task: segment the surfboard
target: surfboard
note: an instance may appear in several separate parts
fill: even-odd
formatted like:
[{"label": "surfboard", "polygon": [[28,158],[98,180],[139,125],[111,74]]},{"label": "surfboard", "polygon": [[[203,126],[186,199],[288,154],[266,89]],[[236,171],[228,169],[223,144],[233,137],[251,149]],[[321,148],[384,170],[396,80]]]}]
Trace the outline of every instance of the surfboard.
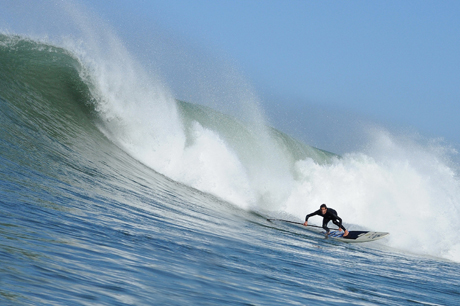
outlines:
[{"label": "surfboard", "polygon": [[[349,231],[349,234],[345,237],[343,237],[343,231],[330,231],[328,238],[345,242],[355,243],[364,242],[368,242],[378,240],[390,234],[387,232],[361,231]],[[321,234],[325,235],[325,231]]]},{"label": "surfboard", "polygon": [[[389,232],[361,231],[349,231],[349,234],[345,237],[343,237],[344,232],[336,229],[330,231],[327,237],[331,239],[349,243],[354,243],[369,242],[377,240],[385,237],[389,235]],[[326,234],[325,230],[318,226],[312,225],[308,225],[305,229],[316,233],[326,238]],[[268,222],[277,221],[286,222],[303,226],[303,223],[286,220],[280,219],[267,219]]]}]

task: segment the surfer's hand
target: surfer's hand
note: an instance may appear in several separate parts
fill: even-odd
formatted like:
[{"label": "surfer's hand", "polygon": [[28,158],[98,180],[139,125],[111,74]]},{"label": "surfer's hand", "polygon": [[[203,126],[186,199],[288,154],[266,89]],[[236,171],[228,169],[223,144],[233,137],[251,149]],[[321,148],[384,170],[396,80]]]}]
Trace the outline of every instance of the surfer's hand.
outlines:
[{"label": "surfer's hand", "polygon": [[308,222],[306,220],[304,224],[302,225],[307,226],[308,226]]}]

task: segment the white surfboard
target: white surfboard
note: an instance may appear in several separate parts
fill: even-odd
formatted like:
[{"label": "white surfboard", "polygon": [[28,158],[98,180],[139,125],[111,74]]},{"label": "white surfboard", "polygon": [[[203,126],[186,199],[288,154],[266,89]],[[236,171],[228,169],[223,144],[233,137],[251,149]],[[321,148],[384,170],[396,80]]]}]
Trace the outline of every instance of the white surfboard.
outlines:
[{"label": "white surfboard", "polygon": [[[349,231],[349,234],[345,237],[343,237],[344,232],[342,231],[331,231],[328,236],[328,238],[345,242],[353,243],[364,242],[368,242],[378,240],[390,234],[387,232],[361,231]],[[323,231],[323,232],[325,236],[325,232]]]},{"label": "white surfboard", "polygon": [[[349,231],[349,234],[345,237],[343,237],[344,231],[334,230],[329,232],[327,238],[345,242],[349,243],[353,243],[368,242],[377,240],[389,235],[388,232],[361,231]],[[305,229],[309,230],[325,237],[326,231],[318,226],[312,225],[308,225]],[[266,219],[271,222],[274,221],[279,221],[286,222],[294,224],[303,225],[303,223],[286,220],[280,219]]]}]

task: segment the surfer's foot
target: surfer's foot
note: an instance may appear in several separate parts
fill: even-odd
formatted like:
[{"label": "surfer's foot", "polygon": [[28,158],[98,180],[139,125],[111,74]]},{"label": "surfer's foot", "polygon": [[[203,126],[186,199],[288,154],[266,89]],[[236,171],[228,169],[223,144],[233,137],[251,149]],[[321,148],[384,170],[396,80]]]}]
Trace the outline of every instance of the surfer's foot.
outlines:
[{"label": "surfer's foot", "polygon": [[345,230],[344,235],[343,233],[343,237],[345,237],[349,234],[348,230]]},{"label": "surfer's foot", "polygon": [[325,232],[325,239],[328,239],[329,233],[328,231],[326,234]]}]

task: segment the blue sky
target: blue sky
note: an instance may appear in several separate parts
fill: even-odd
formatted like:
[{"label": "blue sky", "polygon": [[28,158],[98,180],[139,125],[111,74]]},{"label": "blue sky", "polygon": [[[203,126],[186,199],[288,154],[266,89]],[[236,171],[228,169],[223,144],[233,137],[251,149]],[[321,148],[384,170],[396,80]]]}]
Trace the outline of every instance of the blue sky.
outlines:
[{"label": "blue sky", "polygon": [[[460,144],[460,1],[374,1],[228,0],[176,0],[158,1],[152,0],[102,1],[84,1],[129,40],[142,34],[147,39],[170,36],[171,40],[180,41],[195,52],[226,59],[236,65],[259,97],[273,124],[286,130],[290,124],[302,126],[302,114],[307,120],[319,115],[322,120],[340,121],[344,115],[350,119],[360,118],[385,125],[412,128],[429,137],[443,137],[449,142]],[[181,88],[177,86],[176,92],[181,96]],[[308,133],[308,129],[299,132]]]}]

